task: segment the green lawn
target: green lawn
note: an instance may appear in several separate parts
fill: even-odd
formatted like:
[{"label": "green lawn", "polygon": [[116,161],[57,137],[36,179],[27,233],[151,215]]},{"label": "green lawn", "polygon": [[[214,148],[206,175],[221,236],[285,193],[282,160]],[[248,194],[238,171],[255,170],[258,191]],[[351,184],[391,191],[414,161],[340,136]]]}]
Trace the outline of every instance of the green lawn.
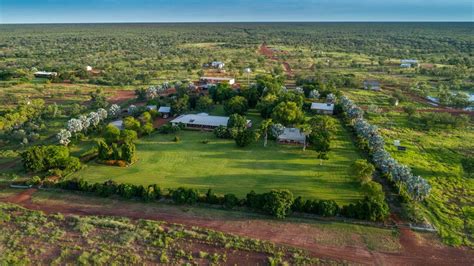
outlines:
[{"label": "green lawn", "polygon": [[[234,193],[241,197],[250,191],[264,192],[274,189],[288,189],[296,195],[300,195],[307,198],[328,199],[333,199],[342,204],[352,202],[362,197],[359,185],[350,171],[351,164],[355,160],[360,158],[347,133],[338,122],[332,150],[329,154],[330,159],[321,165],[316,157],[316,152],[311,150],[304,151],[299,147],[280,145],[270,141],[266,149],[260,142],[245,148],[238,148],[232,140],[216,139],[211,132],[182,131],[177,134],[182,140],[178,143],[173,142],[174,135],[162,135],[156,133],[149,137],[140,139],[137,144],[138,155],[139,161],[127,168],[121,168],[90,163],[73,176],[81,177],[91,182],[101,182],[111,179],[117,182],[133,183],[146,185],[155,183],[164,188],[175,188],[181,186],[198,188],[204,193],[209,187],[219,193]],[[201,142],[206,139],[211,140],[207,145]]]}]

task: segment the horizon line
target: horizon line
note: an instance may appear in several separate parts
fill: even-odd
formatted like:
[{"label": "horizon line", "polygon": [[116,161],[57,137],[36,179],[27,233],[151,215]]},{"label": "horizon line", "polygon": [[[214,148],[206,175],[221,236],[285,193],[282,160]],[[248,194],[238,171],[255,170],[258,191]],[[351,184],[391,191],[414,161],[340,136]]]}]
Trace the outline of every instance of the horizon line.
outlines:
[{"label": "horizon line", "polygon": [[474,23],[474,21],[464,20],[379,20],[381,21],[373,20],[323,20],[317,21],[295,20],[281,21],[277,20],[271,21],[235,21],[106,21],[102,22],[98,21],[94,22],[7,22],[5,23],[0,21],[0,25],[48,25],[71,24],[189,24],[206,23],[210,24],[229,23]]}]

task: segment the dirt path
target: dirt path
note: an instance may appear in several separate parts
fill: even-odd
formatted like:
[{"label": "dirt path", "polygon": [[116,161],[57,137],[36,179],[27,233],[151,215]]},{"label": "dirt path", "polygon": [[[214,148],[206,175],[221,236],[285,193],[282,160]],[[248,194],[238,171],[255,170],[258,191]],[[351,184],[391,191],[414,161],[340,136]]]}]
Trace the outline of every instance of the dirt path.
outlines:
[{"label": "dirt path", "polygon": [[128,217],[134,219],[141,219],[162,220],[168,222],[182,224],[188,226],[197,226],[242,236],[260,239],[304,249],[311,253],[315,257],[349,261],[362,264],[382,265],[472,265],[474,261],[474,254],[472,250],[466,250],[431,244],[426,241],[419,240],[417,235],[405,227],[400,227],[400,242],[402,246],[402,252],[396,253],[371,251],[365,248],[353,246],[330,246],[317,243],[313,237],[319,233],[317,229],[306,223],[275,221],[256,218],[238,218],[230,217],[225,219],[221,218],[200,216],[180,211],[176,208],[160,209],[160,211],[137,207],[137,203],[118,201],[107,205],[99,204],[81,204],[73,202],[67,204],[47,202],[36,203],[31,200],[31,195],[37,190],[29,189],[1,201],[15,203],[30,209],[43,211],[47,213],[58,213],[82,215],[96,215]]},{"label": "dirt path", "polygon": [[112,93],[114,93],[114,95],[108,98],[108,101],[113,104],[118,104],[125,101],[135,98],[135,92],[132,90],[116,90]]},{"label": "dirt path", "polygon": [[[265,56],[271,60],[274,61],[279,61],[279,59],[278,57],[273,50],[266,45],[266,43],[263,43],[259,48],[259,53]],[[282,64],[284,68],[286,75],[290,78],[294,77],[294,75],[291,67],[289,63],[285,61],[283,61]]]}]

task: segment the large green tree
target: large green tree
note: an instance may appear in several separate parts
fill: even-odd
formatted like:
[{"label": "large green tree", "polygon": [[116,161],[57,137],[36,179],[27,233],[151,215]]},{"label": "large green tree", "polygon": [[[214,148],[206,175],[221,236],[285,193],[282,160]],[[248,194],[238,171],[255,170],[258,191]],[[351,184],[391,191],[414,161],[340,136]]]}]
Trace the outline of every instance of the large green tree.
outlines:
[{"label": "large green tree", "polygon": [[273,110],[272,119],[284,125],[285,126],[292,126],[301,122],[304,120],[304,114],[300,106],[296,105],[298,104],[294,102],[280,102]]}]

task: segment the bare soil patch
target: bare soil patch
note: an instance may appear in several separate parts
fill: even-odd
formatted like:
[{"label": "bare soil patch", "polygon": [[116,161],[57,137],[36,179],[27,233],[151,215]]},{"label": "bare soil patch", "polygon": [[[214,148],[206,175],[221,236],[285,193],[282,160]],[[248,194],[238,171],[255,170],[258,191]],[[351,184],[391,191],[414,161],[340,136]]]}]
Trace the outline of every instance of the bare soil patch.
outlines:
[{"label": "bare soil patch", "polygon": [[471,265],[474,260],[474,251],[464,248],[456,248],[433,244],[426,241],[418,241],[419,236],[404,226],[400,226],[400,242],[402,246],[401,252],[388,252],[372,251],[364,247],[356,246],[334,246],[318,244],[315,238],[321,231],[307,223],[279,221],[260,218],[239,218],[231,217],[227,219],[184,212],[178,207],[154,209],[151,204],[147,205],[132,202],[114,201],[108,205],[89,202],[87,197],[77,196],[79,200],[66,204],[59,201],[44,201],[37,203],[31,200],[31,195],[37,190],[31,189],[0,201],[15,203],[34,210],[41,210],[47,213],[60,213],[82,215],[96,215],[128,217],[134,219],[143,219],[160,220],[168,222],[182,224],[186,226],[197,226],[242,236],[270,241],[276,243],[304,249],[315,257],[347,261],[364,264],[415,265]]}]

